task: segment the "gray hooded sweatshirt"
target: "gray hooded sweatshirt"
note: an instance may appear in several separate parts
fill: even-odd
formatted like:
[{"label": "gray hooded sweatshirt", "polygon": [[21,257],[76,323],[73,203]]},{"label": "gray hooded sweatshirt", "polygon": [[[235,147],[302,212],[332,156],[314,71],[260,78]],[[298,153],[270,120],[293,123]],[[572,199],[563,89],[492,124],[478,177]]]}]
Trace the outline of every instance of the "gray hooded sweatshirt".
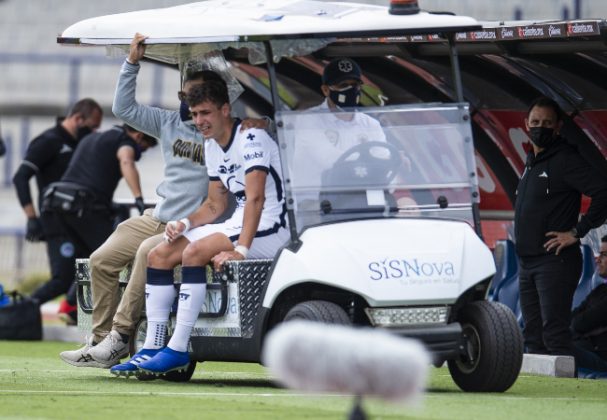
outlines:
[{"label": "gray hooded sweatshirt", "polygon": [[209,181],[204,153],[204,143],[201,134],[192,123],[182,122],[179,111],[172,111],[138,104],[135,98],[136,84],[136,78],[141,66],[131,64],[125,61],[120,72],[112,109],[115,116],[134,128],[152,136],[158,139],[162,152],[165,164],[164,169],[164,178],[155,191],[161,199],[156,206],[153,213],[154,217],[165,223],[171,220],[178,220],[191,214],[199,207],[207,194]]}]

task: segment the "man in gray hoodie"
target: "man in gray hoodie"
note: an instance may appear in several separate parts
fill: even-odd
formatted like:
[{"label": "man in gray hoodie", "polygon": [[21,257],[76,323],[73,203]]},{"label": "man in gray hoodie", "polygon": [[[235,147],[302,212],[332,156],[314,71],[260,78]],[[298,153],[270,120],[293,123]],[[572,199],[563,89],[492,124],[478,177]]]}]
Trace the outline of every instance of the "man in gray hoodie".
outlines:
[{"label": "man in gray hoodie", "polygon": [[[61,352],[60,357],[66,362],[77,367],[95,367],[108,368],[118,363],[129,351],[128,341],[140,317],[145,299],[147,253],[163,240],[166,223],[187,216],[197,209],[207,194],[209,180],[205,160],[203,138],[192,122],[187,120],[187,108],[182,107],[181,111],[172,111],[138,104],[135,97],[136,80],[140,67],[139,63],[145,52],[145,36],[137,33],[131,43],[129,54],[120,72],[112,110],[115,115],[129,125],[158,139],[165,163],[163,180],[156,190],[160,200],[154,209],[147,209],[143,215],[129,219],[119,225],[106,242],[91,255],[90,262],[93,301],[92,322],[92,335],[81,349]],[[218,74],[207,70],[187,75],[180,97],[194,86],[208,80],[224,81]],[[132,260],[132,269],[129,281],[121,300],[119,292],[119,274]],[[266,124],[264,120],[248,120],[250,126],[265,128]]]}]

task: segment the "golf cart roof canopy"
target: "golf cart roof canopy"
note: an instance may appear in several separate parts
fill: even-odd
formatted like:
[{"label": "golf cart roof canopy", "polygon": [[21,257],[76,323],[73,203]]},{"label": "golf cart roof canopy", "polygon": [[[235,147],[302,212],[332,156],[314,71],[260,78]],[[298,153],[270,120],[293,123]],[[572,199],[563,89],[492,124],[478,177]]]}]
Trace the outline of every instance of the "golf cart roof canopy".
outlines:
[{"label": "golf cart roof canopy", "polygon": [[421,34],[452,33],[479,29],[480,25],[474,18],[423,12],[410,15],[391,15],[387,7],[350,3],[325,2],[305,0],[211,0],[167,8],[147,10],[104,16],[83,20],[69,27],[57,38],[57,42],[63,44],[117,46],[129,46],[135,31],[149,36],[144,43],[149,46],[147,55],[174,59],[162,61],[182,61],[195,54],[192,44],[219,43],[219,49],[244,47],[243,43],[272,40],[322,39],[327,41],[314,44],[308,52],[321,48],[335,38],[378,37],[401,36],[411,34]]},{"label": "golf cart roof canopy", "polygon": [[61,43],[102,44],[129,44],[135,30],[149,36],[147,44],[172,43],[192,43],[221,41],[259,41],[271,39],[347,36],[367,36],[375,34],[385,36],[393,34],[452,32],[469,30],[479,26],[474,18],[422,12],[411,15],[390,15],[387,7],[350,3],[325,2],[304,0],[265,0],[261,1],[239,0],[211,0],[162,9],[146,10],[98,17],[81,21],[67,28],[57,41]]}]

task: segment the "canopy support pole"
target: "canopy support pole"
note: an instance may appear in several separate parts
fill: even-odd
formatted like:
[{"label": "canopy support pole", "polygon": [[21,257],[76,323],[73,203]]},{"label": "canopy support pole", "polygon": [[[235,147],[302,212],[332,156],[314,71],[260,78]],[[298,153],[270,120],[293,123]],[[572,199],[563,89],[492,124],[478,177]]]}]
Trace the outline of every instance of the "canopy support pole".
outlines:
[{"label": "canopy support pole", "polygon": [[[264,41],[266,56],[268,74],[272,100],[274,111],[274,120],[276,120],[276,114],[281,108],[280,97],[278,91],[278,85],[274,62],[273,61],[273,53],[270,41]],[[289,227],[291,242],[288,247],[291,251],[296,252],[302,244],[298,236],[294,210],[290,202],[287,208],[287,218]],[[292,200],[292,198],[287,195],[286,200]],[[277,124],[281,124],[280,120]],[[285,179],[285,183],[289,181]]]},{"label": "canopy support pole", "polygon": [[[462,80],[459,62],[459,59],[455,43],[455,33],[448,33],[446,35],[449,45],[449,53],[452,72],[453,85],[455,86],[456,101],[461,104],[465,101],[464,97]],[[472,191],[472,208],[474,228],[478,236],[483,239],[480,216],[480,208],[479,204],[480,200],[478,188],[477,187],[476,191]],[[471,118],[468,114],[465,118]]]}]

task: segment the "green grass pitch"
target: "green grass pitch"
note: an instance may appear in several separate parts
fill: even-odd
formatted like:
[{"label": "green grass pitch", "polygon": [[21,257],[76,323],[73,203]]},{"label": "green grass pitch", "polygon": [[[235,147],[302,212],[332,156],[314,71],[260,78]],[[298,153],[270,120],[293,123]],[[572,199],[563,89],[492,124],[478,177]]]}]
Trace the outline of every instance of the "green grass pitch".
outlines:
[{"label": "green grass pitch", "polygon": [[[113,377],[107,370],[71,367],[57,357],[60,351],[78,348],[77,344],[54,342],[18,342],[0,341],[0,419],[99,419],[122,420],[162,418],[174,419],[345,419],[352,405],[352,397],[337,395],[306,395],[277,387],[261,365],[253,364],[207,362],[199,364],[191,381],[186,383],[171,383],[159,380],[149,381]],[[607,381],[567,379],[522,375],[508,392],[500,394],[476,394],[461,392],[453,382],[446,368],[433,369],[428,382],[428,388],[421,402],[415,407],[391,404],[371,399],[365,400],[364,407],[370,419],[534,419],[591,419],[607,418]]]}]

